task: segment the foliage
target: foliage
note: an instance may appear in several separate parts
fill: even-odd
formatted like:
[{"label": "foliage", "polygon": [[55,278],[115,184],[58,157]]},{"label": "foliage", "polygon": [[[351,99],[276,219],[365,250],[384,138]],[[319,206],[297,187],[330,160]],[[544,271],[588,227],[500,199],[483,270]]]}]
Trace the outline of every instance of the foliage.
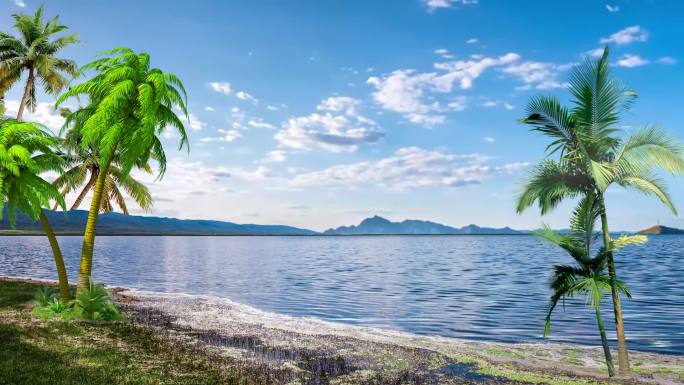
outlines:
[{"label": "foliage", "polygon": [[127,48],[118,48],[106,52],[104,57],[84,66],[79,72],[96,71],[95,75],[85,82],[75,85],[57,99],[57,107],[70,97],[87,96],[90,102],[67,116],[65,127],[72,126],[80,135],[80,146],[83,151],[88,151],[91,147],[97,149],[98,164],[104,169],[117,157],[121,166],[121,177],[126,178],[133,167],[146,164],[151,158],[159,164],[159,178],[165,173],[166,157],[158,135],[168,128],[175,128],[181,138],[179,149],[189,145],[184,125],[174,111],[176,107],[187,117],[185,90],[180,80],[173,74],[163,72],[159,69],[150,67],[150,56],[145,53],[138,54]]},{"label": "foliage", "polygon": [[684,145],[657,125],[646,125],[625,138],[617,136],[620,111],[628,110],[636,97],[636,92],[626,88],[610,76],[608,56],[609,52],[607,46],[600,61],[588,59],[572,70],[569,81],[573,108],[563,107],[555,97],[541,96],[532,99],[527,107],[526,116],[522,122],[531,126],[533,131],[537,131],[550,138],[551,142],[547,148],[549,156],[558,152],[559,160],[545,160],[532,171],[518,200],[517,211],[522,212],[536,202],[543,214],[553,209],[560,201],[596,191],[602,194],[613,184],[659,198],[672,212],[677,213],[662,180],[654,174],[657,169],[676,175],[684,175]]},{"label": "foliage", "polygon": [[[70,209],[74,210],[78,209],[87,194],[93,190],[98,176],[101,171],[98,151],[91,146],[84,150],[81,146],[80,133],[75,128],[68,131],[62,146],[68,150],[66,157],[67,169],[52,182],[61,192],[63,196],[80,190]],[[147,186],[130,176],[124,178],[121,168],[120,157],[116,153],[104,182],[105,191],[100,211],[104,213],[113,211],[115,204],[124,214],[129,215],[128,208],[122,190],[145,211],[149,211],[152,206],[152,198]],[[152,170],[149,164],[138,164],[137,167],[146,173],[151,174]],[[64,117],[72,112],[63,108]]]},{"label": "foliage", "polygon": [[64,301],[57,297],[57,293],[54,289],[46,287],[41,288],[36,292],[34,302],[35,306],[32,312],[33,315],[43,319],[60,318],[66,320],[77,319],[101,321],[113,321],[124,320],[123,316],[112,302],[108,291],[100,284],[93,284],[92,281],[90,287],[79,294],[74,301]]},{"label": "foliage", "polygon": [[42,178],[40,174],[49,171],[61,172],[63,161],[54,151],[57,144],[56,139],[48,132],[46,127],[37,123],[27,122],[20,122],[13,119],[8,119],[0,123],[0,219],[2,219],[2,209],[6,201],[9,221],[14,228],[16,221],[16,209],[20,210],[32,219],[37,220],[43,207],[48,207],[51,200],[55,200],[60,206],[64,208],[64,200],[58,190],[50,183]]},{"label": "foliage", "polygon": [[[67,27],[59,24],[58,16],[46,22],[42,19],[44,7],[40,6],[34,15],[14,14],[13,17],[15,21],[14,27],[18,33],[18,38],[0,31],[0,95],[4,95],[11,86],[20,80],[22,72],[26,70],[33,74],[42,82],[44,91],[49,94],[57,94],[68,85],[68,80],[64,75],[74,75],[77,70],[77,66],[72,60],[57,58],[56,54],[65,47],[78,41],[76,35],[70,34],[55,38],[53,36],[67,29]],[[36,81],[28,83],[28,106],[31,111],[35,110],[37,102],[36,97]]]},{"label": "foliage", "polygon": [[57,292],[54,288],[48,287],[41,287],[34,295],[34,299],[33,303],[40,307],[48,307],[53,300],[57,299]]},{"label": "foliage", "polygon": [[89,320],[122,320],[123,316],[112,302],[109,293],[102,284],[94,284],[92,279],[88,288],[77,294],[76,298],[73,302],[74,307],[81,310],[81,318]]}]

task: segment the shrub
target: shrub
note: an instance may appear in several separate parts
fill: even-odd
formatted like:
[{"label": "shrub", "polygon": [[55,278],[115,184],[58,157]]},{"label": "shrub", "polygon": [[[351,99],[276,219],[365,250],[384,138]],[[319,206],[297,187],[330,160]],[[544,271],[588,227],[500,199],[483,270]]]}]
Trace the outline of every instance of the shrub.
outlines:
[{"label": "shrub", "polygon": [[80,319],[101,321],[124,320],[123,316],[112,302],[108,291],[100,284],[95,284],[91,281],[89,288],[83,291],[73,301],[65,302],[58,297],[54,289],[44,287],[38,290],[35,296],[34,302],[37,306],[33,309],[32,314],[43,319],[49,319],[57,317],[67,320]]}]

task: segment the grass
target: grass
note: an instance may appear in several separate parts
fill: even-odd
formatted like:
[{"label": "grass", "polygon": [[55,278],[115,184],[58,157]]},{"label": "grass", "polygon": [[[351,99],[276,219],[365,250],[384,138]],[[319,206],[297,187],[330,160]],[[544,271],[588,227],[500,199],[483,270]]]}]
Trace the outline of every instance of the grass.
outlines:
[{"label": "grass", "polygon": [[188,385],[221,384],[250,384],[259,382],[249,380],[235,370],[217,367],[191,352],[171,346],[156,338],[149,330],[126,323],[94,323],[38,320],[30,316],[30,303],[37,286],[32,284],[0,281],[0,363],[0,384],[68,385],[75,384],[175,384]]}]

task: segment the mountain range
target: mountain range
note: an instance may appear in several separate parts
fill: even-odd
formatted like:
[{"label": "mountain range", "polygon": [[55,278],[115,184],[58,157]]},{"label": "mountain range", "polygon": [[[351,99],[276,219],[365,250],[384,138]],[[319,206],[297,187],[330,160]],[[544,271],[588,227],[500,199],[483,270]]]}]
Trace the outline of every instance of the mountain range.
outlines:
[{"label": "mountain range", "polygon": [[[106,213],[99,216],[97,227],[97,234],[106,235],[130,234],[135,235],[314,235],[318,232],[290,226],[276,225],[238,224],[229,222],[210,220],[189,220],[163,217],[124,215],[119,213]],[[82,234],[87,220],[88,211],[82,210],[75,210],[66,212],[45,210],[46,215],[55,231],[60,234]],[[26,215],[18,214],[16,229],[26,231],[43,231],[40,222],[33,222]],[[3,219],[0,223],[0,230],[10,230],[6,212],[4,212]]]},{"label": "mountain range", "polygon": [[472,224],[459,228],[449,226],[433,222],[420,220],[405,220],[401,222],[393,222],[377,215],[370,218],[366,218],[358,226],[344,226],[333,229],[326,230],[323,234],[330,235],[352,235],[375,234],[433,234],[437,235],[456,234],[524,234],[529,232],[514,230],[508,227],[500,228],[494,228],[482,227]]},{"label": "mountain range", "polygon": [[[239,224],[225,221],[211,220],[181,219],[164,217],[125,215],[118,213],[100,214],[96,233],[103,235],[380,235],[384,234],[409,235],[507,235],[530,234],[529,230],[516,230],[509,227],[498,228],[482,227],[472,224],[461,227],[453,227],[434,222],[421,220],[405,220],[397,223],[376,215],[363,220],[357,225],[343,226],[320,232],[307,229],[284,225]],[[88,212],[84,210],[75,210],[66,212],[45,210],[46,215],[57,234],[82,234],[87,220]],[[0,223],[0,233],[10,234],[17,233],[41,233],[43,229],[40,223],[31,221],[28,217],[22,214],[17,215],[17,232],[12,232],[8,222],[6,208]],[[650,235],[663,234],[684,234],[684,230],[663,226],[654,226],[637,233]]]}]

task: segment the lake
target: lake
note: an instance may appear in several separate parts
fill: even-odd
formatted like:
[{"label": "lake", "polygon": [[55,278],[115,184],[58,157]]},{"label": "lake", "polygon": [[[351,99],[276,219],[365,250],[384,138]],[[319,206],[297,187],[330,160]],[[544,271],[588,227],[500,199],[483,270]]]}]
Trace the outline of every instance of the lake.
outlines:
[{"label": "lake", "polygon": [[[213,295],[225,297],[263,309],[295,316],[309,316],[345,323],[461,338],[509,342],[540,341],[550,292],[547,286],[553,264],[572,262],[562,251],[531,236],[442,236],[268,237],[102,237],[97,238],[94,266],[94,280],[108,284],[151,291]],[[631,349],[684,355],[684,236],[653,236],[646,246],[626,248],[617,256],[618,274],[629,284],[634,299],[623,300],[627,335]],[[52,255],[45,237],[21,236],[0,236],[0,275],[55,279]],[[550,341],[600,345],[594,315],[581,298],[565,302],[565,310],[559,308],[552,321]],[[71,279],[74,283],[81,244],[81,237],[59,237]],[[603,311],[611,341],[615,339],[610,298],[605,297]]]}]

